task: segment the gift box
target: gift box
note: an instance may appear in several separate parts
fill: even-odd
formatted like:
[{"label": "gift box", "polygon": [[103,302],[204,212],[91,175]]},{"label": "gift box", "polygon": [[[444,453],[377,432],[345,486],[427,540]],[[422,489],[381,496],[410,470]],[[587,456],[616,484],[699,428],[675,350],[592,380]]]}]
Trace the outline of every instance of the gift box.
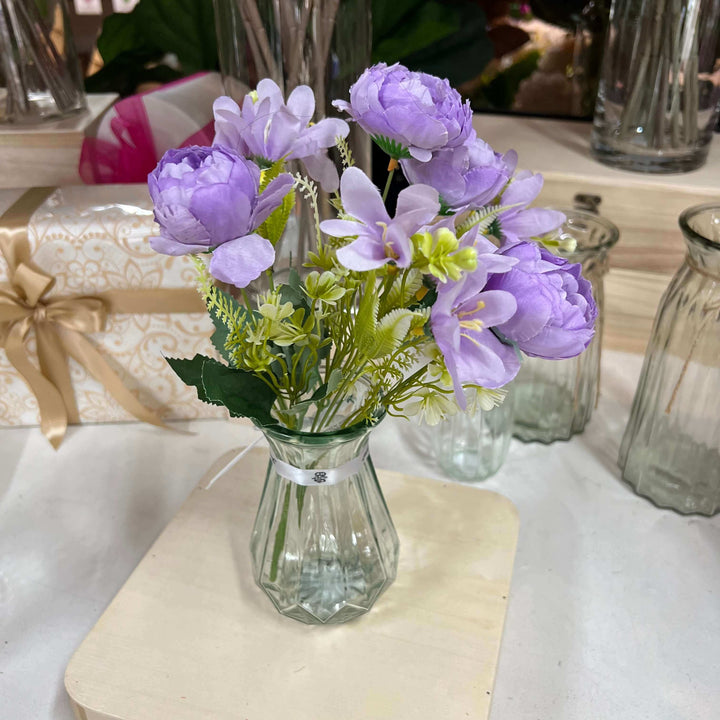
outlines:
[{"label": "gift box", "polygon": [[56,447],[61,442],[65,424],[143,420],[159,424],[166,420],[224,416],[224,409],[198,403],[194,391],[181,383],[163,357],[191,357],[196,353],[211,353],[212,324],[194,287],[194,270],[187,258],[159,255],[150,249],[147,239],[157,231],[145,185],[125,185],[31,190],[0,218],[0,349],[0,425],[40,425]]}]

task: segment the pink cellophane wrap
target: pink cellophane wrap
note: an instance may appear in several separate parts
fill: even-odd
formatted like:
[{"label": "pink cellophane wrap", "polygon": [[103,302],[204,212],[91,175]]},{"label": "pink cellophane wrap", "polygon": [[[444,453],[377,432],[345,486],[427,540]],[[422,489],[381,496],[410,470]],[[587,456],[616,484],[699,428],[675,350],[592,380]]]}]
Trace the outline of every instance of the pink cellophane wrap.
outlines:
[{"label": "pink cellophane wrap", "polygon": [[[147,238],[157,231],[146,186],[70,187],[55,191],[33,215],[28,232],[33,264],[57,279],[48,297],[96,293],[112,289],[168,288],[188,288],[194,285],[196,272],[187,258],[159,255],[150,249]],[[162,356],[191,357],[196,353],[214,354],[209,338],[213,328],[207,313],[171,314],[109,314],[105,332],[87,335],[127,386],[146,405],[166,420],[225,416],[224,409],[200,403],[193,389],[186,387],[172,371]],[[135,421],[84,368],[70,358],[71,377],[82,422]],[[36,400],[0,348],[0,425],[37,425],[39,420]],[[0,283],[7,281],[6,265],[0,261]],[[33,359],[36,352],[32,333],[28,340]]]},{"label": "pink cellophane wrap", "polygon": [[211,145],[214,135],[212,106],[215,99],[223,93],[221,79],[218,73],[201,73],[166,85],[156,90],[128,97],[116,103],[101,119],[95,132],[84,139],[79,166],[80,177],[88,184],[121,183],[144,183],[161,157],[168,149],[193,145]]}]

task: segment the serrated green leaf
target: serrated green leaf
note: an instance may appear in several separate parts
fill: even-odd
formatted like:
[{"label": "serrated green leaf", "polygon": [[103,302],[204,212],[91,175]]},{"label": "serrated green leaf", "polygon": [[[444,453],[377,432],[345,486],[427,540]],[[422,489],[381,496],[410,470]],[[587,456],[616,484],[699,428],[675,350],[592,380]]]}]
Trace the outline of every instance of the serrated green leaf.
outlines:
[{"label": "serrated green leaf", "polygon": [[257,231],[261,236],[269,240],[275,246],[280,241],[295,203],[295,191],[291,190],[284,198],[280,205],[262,224]]},{"label": "serrated green leaf", "polygon": [[370,273],[366,283],[365,290],[362,294],[357,313],[355,333],[357,338],[357,345],[359,350],[364,354],[372,353],[377,326],[377,320],[379,305],[379,297],[374,286],[375,284],[375,273]]},{"label": "serrated green leaf", "polygon": [[403,159],[407,159],[411,158],[409,150],[398,142],[384,136],[376,135],[372,135],[372,139],[387,155],[396,160]]},{"label": "serrated green leaf", "polygon": [[185,384],[196,388],[199,399],[207,403],[226,407],[232,417],[247,417],[262,426],[277,423],[270,413],[276,397],[272,389],[258,377],[249,372],[229,367],[207,356],[196,355],[191,359],[166,358],[172,368]]},{"label": "serrated green leaf", "polygon": [[412,320],[416,314],[411,311],[403,308],[398,308],[387,313],[378,323],[375,337],[373,350],[370,357],[374,359],[381,358],[397,349],[407,336]]}]

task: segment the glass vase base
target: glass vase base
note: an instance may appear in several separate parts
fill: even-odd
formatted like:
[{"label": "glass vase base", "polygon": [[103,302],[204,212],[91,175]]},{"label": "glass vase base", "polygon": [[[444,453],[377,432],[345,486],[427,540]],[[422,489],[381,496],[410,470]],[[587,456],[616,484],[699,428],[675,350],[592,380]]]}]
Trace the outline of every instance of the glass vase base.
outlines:
[{"label": "glass vase base", "polygon": [[517,409],[512,431],[512,436],[524,442],[536,442],[548,444],[561,440],[565,441],[570,440],[572,436],[583,431],[589,415],[585,406],[575,407],[576,402],[572,392],[562,385],[551,383],[544,385],[541,390],[529,383],[521,383],[514,389]]},{"label": "glass vase base", "polygon": [[257,581],[258,585],[270,598],[280,614],[306,624],[336,624],[343,623],[368,612],[378,598],[393,582],[395,575],[379,577],[368,580],[368,573],[378,574],[376,569],[359,567],[355,569],[339,566],[339,563],[327,562],[320,567],[308,562],[291,597],[280,587],[274,583]]},{"label": "glass vase base", "polygon": [[639,152],[635,149],[620,149],[599,139],[594,134],[590,152],[594,158],[605,165],[619,169],[638,173],[657,174],[677,174],[686,173],[700,168],[705,164],[708,154],[708,147],[695,148],[688,151],[659,151],[645,153]]},{"label": "glass vase base", "polygon": [[[672,457],[665,457],[657,449],[631,448],[622,471],[622,478],[638,495],[647,499],[660,508],[671,509],[683,515],[696,514],[710,516],[720,512],[720,490],[716,480],[720,465],[720,455],[706,447],[685,437],[682,441],[668,442],[667,447]],[[690,467],[696,468],[695,478],[691,481],[686,470]],[[697,477],[705,478],[705,482],[698,482]]]},{"label": "glass vase base", "polygon": [[482,482],[497,473],[504,461],[506,453],[492,462],[488,462],[487,458],[484,453],[470,450],[466,451],[456,451],[450,458],[438,457],[438,463],[444,472],[455,479],[468,482]]}]

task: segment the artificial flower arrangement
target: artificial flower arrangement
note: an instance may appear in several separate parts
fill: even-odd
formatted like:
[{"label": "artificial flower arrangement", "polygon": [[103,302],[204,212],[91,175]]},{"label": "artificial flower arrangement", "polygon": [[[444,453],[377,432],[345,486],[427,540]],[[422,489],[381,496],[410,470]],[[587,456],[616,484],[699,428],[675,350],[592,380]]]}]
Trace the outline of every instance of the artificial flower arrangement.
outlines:
[{"label": "artificial flower arrangement", "polygon": [[[444,79],[382,63],[366,69],[350,90],[350,100],[334,102],[389,155],[388,180],[382,193],[355,164],[345,140],[350,128],[337,117],[311,123],[316,101],[309,87],[296,87],[285,101],[276,83],[265,78],[240,106],[229,98],[219,97],[214,106],[216,134],[213,147],[188,147],[167,152],[148,180],[161,235],[150,240],[154,250],[171,255],[191,255],[198,270],[200,289],[216,327],[212,340],[224,362],[206,356],[168,360],[183,381],[196,387],[201,400],[226,406],[231,415],[249,417],[258,425],[322,432],[341,424],[372,423],[381,409],[401,417],[416,413],[432,424],[469,405],[486,409],[503,400],[503,388],[517,375],[523,354],[550,359],[570,358],[584,351],[593,336],[596,311],[589,282],[582,277],[579,267],[549,252],[542,238],[562,224],[565,216],[553,210],[528,207],[543,187],[541,175],[516,170],[517,157],[513,150],[501,156],[475,134],[470,107]],[[279,281],[275,253],[299,192],[313,207],[317,245],[307,260]],[[390,180],[399,167],[410,185],[399,193],[394,211],[385,206]],[[360,381],[366,388],[361,403],[340,421],[337,408]],[[331,196],[337,218],[320,220],[317,183]],[[340,176],[327,153],[330,146],[338,147],[344,166]],[[266,274],[266,290],[252,297],[246,286]],[[289,161],[299,161],[308,174],[286,172]],[[215,286],[216,279],[239,290],[231,295]]]}]

